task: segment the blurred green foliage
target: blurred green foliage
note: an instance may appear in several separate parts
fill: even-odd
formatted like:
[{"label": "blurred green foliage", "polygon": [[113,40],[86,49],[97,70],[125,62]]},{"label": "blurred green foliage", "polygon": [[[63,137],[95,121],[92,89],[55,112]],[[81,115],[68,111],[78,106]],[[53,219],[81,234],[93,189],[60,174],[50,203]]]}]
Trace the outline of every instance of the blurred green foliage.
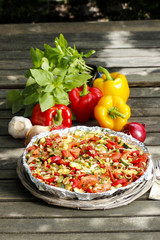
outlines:
[{"label": "blurred green foliage", "polygon": [[156,19],[160,19],[160,1],[158,0],[127,0],[129,1],[123,0],[106,0],[108,1],[101,0],[97,0],[97,5],[99,8],[103,15],[103,16],[108,17],[109,20],[137,20]]},{"label": "blurred green foliage", "polygon": [[160,19],[160,0],[96,0],[0,0],[0,23],[18,23],[41,22],[47,22],[70,21],[89,21],[102,19],[113,20],[132,20],[155,19]]}]

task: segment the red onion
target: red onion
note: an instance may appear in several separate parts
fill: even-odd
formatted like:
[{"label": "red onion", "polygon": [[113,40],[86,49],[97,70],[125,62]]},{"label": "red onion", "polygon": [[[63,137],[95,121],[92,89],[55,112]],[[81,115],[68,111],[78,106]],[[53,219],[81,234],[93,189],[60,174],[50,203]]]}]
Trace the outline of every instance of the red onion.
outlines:
[{"label": "red onion", "polygon": [[142,142],[144,142],[144,141],[146,137],[146,135],[145,124],[141,124],[136,122],[129,122],[131,123],[127,123],[122,129],[122,133],[123,132],[129,135],[133,135],[131,136]]}]

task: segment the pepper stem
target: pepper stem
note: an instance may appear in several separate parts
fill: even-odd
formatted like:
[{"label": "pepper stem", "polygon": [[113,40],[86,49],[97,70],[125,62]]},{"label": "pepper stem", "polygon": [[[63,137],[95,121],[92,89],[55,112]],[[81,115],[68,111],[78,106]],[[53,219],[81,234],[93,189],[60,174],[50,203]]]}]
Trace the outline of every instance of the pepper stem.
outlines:
[{"label": "pepper stem", "polygon": [[117,107],[111,107],[108,111],[108,116],[111,118],[116,119],[118,116],[124,119],[125,118],[127,117],[123,114],[121,113],[120,113]]},{"label": "pepper stem", "polygon": [[106,78],[104,81],[109,80],[113,80],[113,79],[108,71],[109,70],[107,70],[104,68],[100,66],[99,66],[97,70],[100,72],[103,72],[105,74]]},{"label": "pepper stem", "polygon": [[87,85],[86,82],[83,86],[83,89],[81,93],[80,91],[80,96],[82,97],[88,94],[89,92],[87,89]]},{"label": "pepper stem", "polygon": [[60,108],[59,110],[57,110],[56,114],[53,119],[53,126],[60,126],[62,123],[63,122],[62,111]]}]

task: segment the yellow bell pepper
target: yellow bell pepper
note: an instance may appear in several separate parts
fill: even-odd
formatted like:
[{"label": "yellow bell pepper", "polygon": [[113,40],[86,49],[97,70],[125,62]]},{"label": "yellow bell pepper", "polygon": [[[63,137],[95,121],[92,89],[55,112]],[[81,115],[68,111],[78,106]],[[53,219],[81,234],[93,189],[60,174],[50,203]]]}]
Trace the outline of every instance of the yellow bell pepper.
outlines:
[{"label": "yellow bell pepper", "polygon": [[121,97],[126,103],[130,93],[130,91],[126,77],[122,74],[116,72],[112,73],[110,73],[104,68],[100,66],[99,68],[98,66],[98,71],[100,72],[104,72],[104,73],[101,78],[97,78],[93,83],[93,87],[100,89],[104,96],[105,95],[112,95]]},{"label": "yellow bell pepper", "polygon": [[97,105],[95,106],[94,110],[94,114],[96,119],[101,127],[106,128],[117,131],[121,131],[123,127],[127,122],[127,121],[130,117],[131,113],[130,108],[124,101],[123,99],[117,96],[110,96],[104,95],[99,101]]}]

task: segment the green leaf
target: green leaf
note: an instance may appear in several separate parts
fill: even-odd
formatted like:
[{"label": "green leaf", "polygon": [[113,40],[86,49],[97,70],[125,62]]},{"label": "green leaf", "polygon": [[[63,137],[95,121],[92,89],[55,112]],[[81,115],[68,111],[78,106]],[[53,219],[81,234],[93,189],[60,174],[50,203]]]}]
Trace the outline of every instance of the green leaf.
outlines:
[{"label": "green leaf", "polygon": [[37,83],[41,86],[46,86],[46,85],[51,83],[54,78],[53,74],[50,72],[45,70],[39,69],[31,69],[31,73]]},{"label": "green leaf", "polygon": [[95,53],[97,52],[94,50],[90,50],[92,51],[88,51],[86,54],[82,55],[86,58],[88,58]]},{"label": "green leaf", "polygon": [[26,86],[28,86],[32,85],[36,83],[35,79],[30,76],[27,81]]},{"label": "green leaf", "polygon": [[29,77],[32,77],[31,70],[32,69],[36,69],[36,67],[32,67],[26,71],[25,76],[28,80]]},{"label": "green leaf", "polygon": [[[64,77],[59,76],[61,77],[56,77],[53,82],[55,87],[55,88],[63,84],[63,81]],[[63,87],[62,86],[62,88],[63,88]]]},{"label": "green leaf", "polygon": [[54,96],[52,94],[48,93],[43,93],[45,94],[41,94],[40,98],[39,96],[39,101],[41,109],[42,113],[43,112],[50,108],[54,106],[55,104]]},{"label": "green leaf", "polygon": [[62,68],[66,68],[66,67],[71,65],[69,64],[72,64],[75,58],[76,57],[70,56],[65,56],[61,57],[61,63],[60,61],[61,65],[62,66],[64,67]]},{"label": "green leaf", "polygon": [[56,103],[59,104],[69,105],[69,103],[70,103],[68,94],[62,89],[60,88],[55,88],[53,92],[55,99]]},{"label": "green leaf", "polygon": [[32,104],[27,106],[26,107],[24,114],[24,117],[28,117],[32,115],[33,109],[35,105],[36,104]]},{"label": "green leaf", "polygon": [[64,55],[64,53],[60,45],[59,44],[59,40],[57,39],[55,39],[55,44],[57,49],[61,55]]},{"label": "green leaf", "polygon": [[30,49],[30,53],[33,64],[38,68],[40,67],[41,63],[41,59],[37,52],[34,50],[35,49],[31,47]]},{"label": "green leaf", "polygon": [[23,98],[21,93],[17,90],[11,90],[7,95],[6,102],[6,106],[7,108],[11,108],[12,110],[12,114],[14,114],[18,112],[22,109],[23,105]]},{"label": "green leaf", "polygon": [[26,86],[22,92],[22,94],[24,97],[28,97],[27,96],[32,94],[36,92],[35,91],[39,88],[38,87],[37,83],[33,83],[35,84],[26,85]]},{"label": "green leaf", "polygon": [[12,114],[14,114],[18,112],[22,109],[24,102],[23,104],[23,99],[21,96],[20,99],[19,97],[17,101],[13,103],[12,108]]},{"label": "green leaf", "polygon": [[91,78],[91,75],[87,74],[88,73],[84,73],[82,74],[71,74],[64,79],[64,88],[68,91],[72,90],[73,88],[82,86],[83,84],[87,82],[87,80]]},{"label": "green leaf", "polygon": [[41,67],[43,70],[47,70],[48,71],[50,67],[49,64],[49,62],[47,58],[42,58],[42,62]]},{"label": "green leaf", "polygon": [[55,68],[54,69],[52,72],[55,76],[65,76],[67,72],[67,69],[66,68],[62,68],[58,67],[60,68],[57,67]]},{"label": "green leaf", "polygon": [[12,108],[12,105],[18,101],[18,100],[22,98],[22,94],[17,90],[12,90],[8,92],[6,99],[6,108]]},{"label": "green leaf", "polygon": [[75,55],[73,56],[78,58],[79,54],[77,50],[76,49],[76,48],[73,49],[72,47],[68,47],[68,51],[73,55]]},{"label": "green leaf", "polygon": [[29,105],[35,103],[39,102],[38,101],[39,94],[36,92],[28,96],[24,99],[24,105]]},{"label": "green leaf", "polygon": [[52,84],[49,84],[45,87],[44,92],[49,92],[47,93],[54,91],[52,90],[56,87]]},{"label": "green leaf", "polygon": [[73,74],[79,74],[79,70],[76,68],[72,66],[71,65],[68,69],[67,73],[68,75]]},{"label": "green leaf", "polygon": [[47,58],[56,64],[57,62],[57,60],[59,56],[59,51],[55,48],[53,48],[46,44],[44,44],[45,52],[45,57]]},{"label": "green leaf", "polygon": [[63,47],[67,48],[67,41],[64,37],[63,34],[60,34],[59,39],[59,44]]},{"label": "green leaf", "polygon": [[37,48],[36,47],[36,52],[40,58],[41,60],[44,56],[44,52]]}]

